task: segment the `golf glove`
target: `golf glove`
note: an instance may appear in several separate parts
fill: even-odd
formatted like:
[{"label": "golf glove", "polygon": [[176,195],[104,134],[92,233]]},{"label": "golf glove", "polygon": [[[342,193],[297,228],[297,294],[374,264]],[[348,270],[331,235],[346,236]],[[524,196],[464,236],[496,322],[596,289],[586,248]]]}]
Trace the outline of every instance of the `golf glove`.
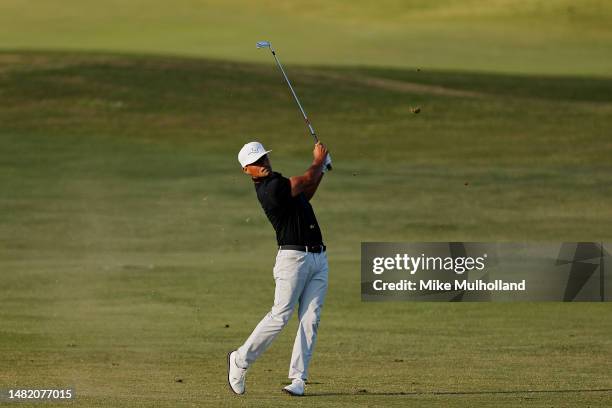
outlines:
[{"label": "golf glove", "polygon": [[323,174],[327,172],[329,167],[331,167],[332,163],[331,155],[328,153],[322,167],[322,172]]}]

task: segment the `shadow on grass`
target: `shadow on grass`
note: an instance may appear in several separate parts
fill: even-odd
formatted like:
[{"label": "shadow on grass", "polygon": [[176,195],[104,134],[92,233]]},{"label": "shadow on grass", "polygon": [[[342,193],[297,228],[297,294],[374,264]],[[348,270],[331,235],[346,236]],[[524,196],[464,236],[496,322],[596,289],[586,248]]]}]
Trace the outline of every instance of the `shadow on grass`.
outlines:
[{"label": "shadow on grass", "polygon": [[454,395],[458,396],[467,395],[485,395],[508,394],[536,394],[559,393],[612,393],[612,388],[608,389],[568,389],[546,390],[501,390],[479,391],[441,391],[419,392],[381,392],[362,390],[351,392],[308,393],[303,396],[308,397],[362,395],[366,396],[370,395],[375,396],[425,396],[448,395]]}]

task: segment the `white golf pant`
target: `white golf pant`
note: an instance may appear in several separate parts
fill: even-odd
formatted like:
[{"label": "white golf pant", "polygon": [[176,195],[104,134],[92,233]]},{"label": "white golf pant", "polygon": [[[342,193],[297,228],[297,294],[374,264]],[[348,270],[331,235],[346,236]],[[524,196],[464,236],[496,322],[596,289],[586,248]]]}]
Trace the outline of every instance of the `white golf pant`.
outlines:
[{"label": "white golf pant", "polygon": [[259,323],[244,344],[238,349],[237,364],[244,368],[253,363],[270,345],[290,319],[296,305],[299,304],[298,311],[299,324],[294,344],[289,370],[289,378],[298,378],[306,380],[308,375],[308,368],[316,340],[320,315],[327,289],[328,281],[328,265],[326,253],[315,253],[292,250],[279,250],[277,255],[273,273],[275,281],[275,291],[274,304],[271,309]]}]

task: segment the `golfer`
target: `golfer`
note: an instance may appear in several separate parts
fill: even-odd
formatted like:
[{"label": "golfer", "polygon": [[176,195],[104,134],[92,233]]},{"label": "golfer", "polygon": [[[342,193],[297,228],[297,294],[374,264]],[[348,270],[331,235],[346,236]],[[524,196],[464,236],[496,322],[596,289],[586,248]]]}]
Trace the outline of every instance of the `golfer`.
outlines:
[{"label": "golfer", "polygon": [[268,153],[260,142],[251,142],[244,145],[237,156],[244,172],[252,178],[259,202],[276,232],[278,248],[273,274],[275,281],[274,304],[242,346],[228,354],[228,380],[231,390],[237,394],[245,393],[245,377],[247,370],[270,345],[292,316],[293,311],[297,307],[299,324],[294,344],[288,375],[293,382],[282,390],[297,397],[303,395],[308,373],[308,368],[316,340],[319,321],[328,283],[328,263],[320,229],[309,201],[314,195],[327,167],[332,163],[324,144],[318,143],[314,147],[312,164],[303,175],[286,178],[279,173],[272,171]]}]

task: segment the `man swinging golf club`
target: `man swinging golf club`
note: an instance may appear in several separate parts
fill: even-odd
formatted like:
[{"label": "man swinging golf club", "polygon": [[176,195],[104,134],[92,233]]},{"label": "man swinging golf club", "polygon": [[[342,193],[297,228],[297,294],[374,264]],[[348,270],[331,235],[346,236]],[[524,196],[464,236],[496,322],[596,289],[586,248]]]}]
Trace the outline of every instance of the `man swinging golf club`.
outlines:
[{"label": "man swinging golf club", "polygon": [[286,178],[279,173],[272,171],[268,153],[260,142],[251,142],[244,145],[237,156],[245,174],[252,177],[258,199],[264,211],[275,230],[279,249],[273,271],[275,282],[274,304],[242,346],[228,354],[228,380],[231,390],[237,394],[245,393],[245,376],[248,368],[270,345],[292,316],[293,311],[297,306],[299,323],[289,368],[289,377],[293,382],[282,390],[294,396],[302,396],[317,335],[317,330],[328,283],[328,263],[320,229],[309,200],[313,197],[326,170],[331,168],[331,159],[325,146],[319,142],[314,145],[313,162],[303,175]]}]

